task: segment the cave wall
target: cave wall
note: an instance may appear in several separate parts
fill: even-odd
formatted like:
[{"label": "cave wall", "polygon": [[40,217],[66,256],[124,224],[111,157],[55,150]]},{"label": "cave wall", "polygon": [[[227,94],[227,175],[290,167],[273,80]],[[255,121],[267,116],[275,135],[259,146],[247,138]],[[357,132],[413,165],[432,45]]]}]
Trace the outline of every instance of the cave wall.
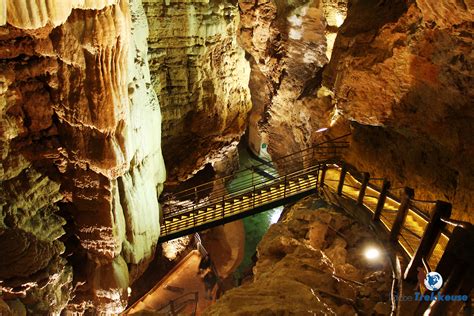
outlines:
[{"label": "cave wall", "polygon": [[266,143],[273,158],[294,152],[328,138],[352,132],[351,148],[346,159],[361,170],[370,172],[376,177],[388,177],[395,188],[409,186],[415,188],[417,198],[428,200],[447,200],[454,203],[454,218],[472,220],[468,207],[472,203],[473,151],[472,64],[472,39],[473,3],[452,0],[386,1],[373,0],[345,1],[243,1],[239,2],[241,13],[239,40],[250,56],[252,70],[250,83],[253,105],[249,123],[250,146],[258,153],[262,143]]},{"label": "cave wall", "polygon": [[241,44],[251,57],[252,70],[250,84],[252,96],[253,108],[250,118],[250,146],[258,153],[260,146],[264,143],[269,145],[269,152],[275,158],[303,149],[315,141],[318,129],[329,126],[333,107],[327,90],[321,89],[322,73],[332,53],[332,47],[338,28],[345,18],[347,1],[314,1],[310,0],[298,1],[276,1],[266,0],[252,1],[240,0],[239,4],[241,15],[239,38]]},{"label": "cave wall", "polygon": [[159,234],[159,205],[157,199],[166,176],[161,151],[161,117],[159,103],[151,86],[147,58],[147,23],[140,1],[107,0],[65,1],[30,1],[8,0],[0,32],[0,188],[0,237],[2,262],[0,268],[2,298],[11,306],[15,306],[14,314],[24,307],[31,314],[58,314],[63,308],[80,312],[90,308],[98,312],[118,313],[126,307],[128,285],[143,271],[153,254]]},{"label": "cave wall", "polygon": [[153,86],[159,98],[163,116],[163,151],[170,180],[183,180],[204,167],[206,163],[212,163],[218,160],[230,149],[235,146],[246,127],[247,114],[251,107],[250,96],[248,85],[250,70],[244,51],[237,42],[237,33],[239,22],[239,12],[235,2],[226,0],[207,0],[190,2],[181,0],[161,1],[143,0],[150,27],[149,48],[150,67]]},{"label": "cave wall", "polygon": [[469,209],[473,202],[474,165],[472,159],[474,152],[474,110],[472,106],[473,94],[473,75],[472,30],[474,7],[472,3],[446,0],[440,1],[352,1],[347,19],[341,28],[334,48],[333,59],[324,74],[325,84],[333,88],[335,106],[342,119],[352,122],[352,147],[347,159],[361,170],[369,171],[375,175],[387,177],[394,183],[394,187],[405,185],[415,188],[416,197],[429,200],[438,199],[450,201],[454,206],[453,218],[474,221]]}]

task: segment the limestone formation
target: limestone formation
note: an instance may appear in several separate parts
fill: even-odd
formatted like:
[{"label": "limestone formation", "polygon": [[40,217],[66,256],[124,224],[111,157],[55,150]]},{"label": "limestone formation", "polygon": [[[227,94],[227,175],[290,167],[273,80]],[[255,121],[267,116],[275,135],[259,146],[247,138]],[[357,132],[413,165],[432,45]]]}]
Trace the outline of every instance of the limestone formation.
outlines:
[{"label": "limestone formation", "polygon": [[347,158],[361,170],[370,172],[375,176],[385,176],[394,183],[393,187],[408,186],[415,188],[416,197],[428,200],[447,200],[453,203],[455,219],[473,220],[468,208],[473,202],[474,165],[471,158],[474,153],[473,98],[473,78],[472,25],[474,17],[474,6],[468,2],[421,0],[407,4],[403,1],[380,2],[371,0],[366,6],[359,2],[352,6],[336,41],[332,61],[325,74],[325,84],[333,89],[337,110],[342,118],[352,122],[353,133],[352,150]]},{"label": "limestone formation", "polygon": [[239,38],[243,46],[251,56],[252,72],[250,84],[254,106],[250,120],[250,146],[258,153],[262,144],[269,144],[269,149],[274,158],[297,151],[313,143],[318,135],[314,132],[321,128],[329,126],[332,108],[331,100],[322,92],[318,93],[321,87],[322,72],[330,57],[335,36],[346,15],[346,1],[317,1],[281,2],[268,0],[250,1],[243,0],[238,2],[242,12]]},{"label": "limestone formation", "polygon": [[345,1],[305,1],[301,2],[253,1],[241,0],[239,4],[241,11],[240,43],[251,56],[252,71],[250,85],[254,105],[249,122],[250,145],[257,154],[266,143],[273,158],[294,152],[318,142],[323,138],[339,136],[352,131],[352,147],[346,159],[362,171],[369,171],[376,177],[388,177],[395,187],[410,186],[415,188],[417,197],[426,200],[447,200],[454,204],[454,218],[472,220],[467,207],[472,203],[474,166],[470,158],[474,154],[472,92],[472,28],[474,8],[472,2],[448,0],[386,1],[351,1],[349,6]]},{"label": "limestone formation", "polygon": [[[359,224],[341,214],[329,209],[321,208],[314,210],[308,208],[314,201],[310,198],[294,205],[282,222],[272,225],[258,246],[258,260],[254,270],[254,281],[240,287],[230,290],[212,306],[205,311],[204,315],[266,315],[293,314],[297,315],[330,314],[337,315],[370,314],[378,303],[378,310],[382,309],[382,304],[387,304],[391,283],[390,265],[387,258],[383,258],[377,263],[366,262],[362,254],[364,247],[373,242],[374,236]],[[321,237],[323,242],[316,241]]]},{"label": "limestone formation", "polygon": [[80,312],[90,308],[99,312],[118,313],[126,307],[128,284],[141,273],[153,255],[159,233],[159,211],[158,198],[165,176],[164,164],[161,153],[161,119],[159,103],[150,84],[147,56],[147,21],[140,1],[87,0],[77,1],[60,1],[8,0],[5,25],[0,28],[0,167],[0,240],[1,246],[0,286],[8,306],[19,299],[30,314],[58,313],[65,308]]},{"label": "limestone formation", "polygon": [[150,67],[154,89],[158,95],[163,115],[163,151],[171,180],[176,179],[185,179],[209,163],[217,161],[220,155],[225,154],[226,147],[238,140],[245,130],[247,114],[251,107],[248,83],[250,70],[242,49],[237,42],[237,33],[239,22],[239,12],[235,2],[226,0],[209,0],[189,2],[180,0],[168,1],[144,0],[144,4],[150,27],[149,49]]}]

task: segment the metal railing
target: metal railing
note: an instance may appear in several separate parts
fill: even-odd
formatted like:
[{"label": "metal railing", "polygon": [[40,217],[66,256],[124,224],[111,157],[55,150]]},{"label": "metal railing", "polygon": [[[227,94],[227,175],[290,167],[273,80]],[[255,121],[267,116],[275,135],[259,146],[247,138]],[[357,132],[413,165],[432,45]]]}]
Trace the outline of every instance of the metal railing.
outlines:
[{"label": "metal railing", "polygon": [[[318,179],[322,163],[329,160],[339,160],[349,143],[345,139],[350,135],[346,135],[324,142],[314,146],[269,162],[265,162],[240,171],[229,176],[222,177],[199,185],[168,196],[167,200],[162,202],[164,215],[161,227],[160,242],[172,239],[218,225],[281,205],[316,191]],[[269,163],[278,166],[279,174],[273,173],[271,178],[262,176],[258,173],[258,169],[268,168]],[[232,180],[232,192],[228,192],[227,186]]]},{"label": "metal railing", "polygon": [[165,305],[161,307],[157,310],[153,311],[161,315],[163,314],[172,316],[176,316],[181,314],[188,306],[193,305],[191,313],[186,314],[189,315],[196,315],[198,301],[199,299],[199,292],[189,292],[191,293],[186,293],[170,301]]}]

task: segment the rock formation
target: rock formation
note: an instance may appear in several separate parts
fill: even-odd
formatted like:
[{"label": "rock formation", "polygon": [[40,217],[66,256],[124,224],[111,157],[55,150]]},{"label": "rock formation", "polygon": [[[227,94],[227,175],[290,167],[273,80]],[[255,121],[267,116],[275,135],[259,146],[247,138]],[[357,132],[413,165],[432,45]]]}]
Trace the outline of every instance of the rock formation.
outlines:
[{"label": "rock formation", "polygon": [[254,281],[237,288],[230,290],[212,306],[205,311],[204,315],[265,315],[294,314],[298,315],[319,314],[349,315],[358,313],[377,314],[388,314],[390,310],[388,298],[391,286],[391,273],[388,258],[383,258],[377,263],[366,262],[362,254],[364,247],[373,242],[374,236],[356,222],[333,210],[324,208],[310,209],[314,201],[310,198],[294,205],[283,221],[271,226],[258,247],[258,260],[254,270]]},{"label": "rock formation", "polygon": [[153,86],[159,98],[163,116],[163,151],[170,179],[185,179],[204,167],[206,163],[218,161],[225,152],[235,146],[246,127],[247,114],[251,107],[248,83],[250,71],[248,63],[245,58],[243,49],[237,44],[237,33],[239,22],[238,8],[234,2],[226,0],[196,1],[164,1],[144,0],[144,4],[150,27],[149,49],[150,65]]},{"label": "rock formation", "polygon": [[[454,218],[473,220],[468,214],[468,207],[472,202],[474,166],[470,158],[474,153],[472,95],[472,39],[473,3],[452,0],[382,1],[306,1],[294,3],[271,1],[242,1],[238,2],[242,12],[239,38],[243,46],[251,56],[252,73],[250,83],[254,107],[250,117],[250,146],[258,153],[262,144],[268,144],[270,153],[274,158],[299,150],[317,142],[326,136],[339,136],[352,130],[352,148],[346,159],[363,171],[369,171],[376,177],[387,177],[392,181],[393,187],[410,186],[415,188],[417,198],[448,200],[454,204]],[[318,131],[330,127],[324,135]]]},{"label": "rock formation", "polygon": [[147,59],[147,24],[140,1],[88,0],[84,1],[62,0],[34,1],[8,0],[2,20],[7,24],[0,27],[0,180],[0,237],[2,262],[0,266],[0,284],[3,297],[10,306],[22,306],[31,314],[58,314],[64,308],[80,312],[91,307],[98,312],[118,313],[126,306],[128,285],[143,269],[152,256],[159,234],[159,212],[158,197],[165,174],[161,150],[161,118],[159,104],[150,83]]},{"label": "rock formation", "polygon": [[[322,138],[321,128],[330,127],[329,136],[352,130],[352,144],[346,159],[362,171],[389,178],[396,186],[406,185],[415,188],[417,198],[448,200],[454,204],[454,218],[472,220],[468,208],[473,202],[474,165],[473,120],[472,28],[474,21],[472,1],[440,0],[371,0],[361,1],[331,0],[290,2],[265,0],[160,1],[143,0],[5,0],[0,2],[0,253],[0,314],[58,314],[63,310],[75,312],[119,313],[126,305],[128,285],[142,273],[153,255],[159,234],[159,197],[166,174],[161,149],[161,109],[164,115],[163,150],[170,169],[171,179],[177,184],[211,163],[217,173],[227,173],[234,165],[237,144],[246,127],[250,107],[249,136],[252,147],[257,153],[267,143],[273,158],[299,150]],[[320,290],[358,300],[358,296],[334,280],[330,263],[339,262],[351,245],[329,236],[334,246],[321,246],[305,218],[294,217],[290,224],[309,232],[307,241],[294,230],[277,225],[262,244],[260,262],[256,270],[255,286],[275,294],[274,283],[267,279],[273,273],[284,279],[288,288],[302,287],[308,298],[321,297],[293,277],[307,278],[307,271],[322,271],[306,281],[324,281]],[[336,306],[334,299],[328,299],[326,308],[318,303],[310,308],[354,311],[350,305]],[[310,268],[292,276],[283,275],[286,264]],[[209,312],[224,311],[235,304],[231,295]],[[325,260],[307,263],[307,255]]]},{"label": "rock formation", "polygon": [[325,84],[333,90],[337,111],[343,119],[352,122],[353,135],[352,150],[347,158],[361,170],[368,171],[375,175],[388,177],[394,183],[394,187],[405,185],[413,187],[418,198],[447,200],[454,204],[454,218],[472,220],[468,208],[473,202],[474,165],[471,158],[474,153],[473,96],[473,78],[472,27],[474,20],[474,5],[468,2],[423,0],[411,1],[378,1],[354,2],[349,9],[347,20],[341,28],[335,46],[331,63],[325,72]]},{"label": "rock formation", "polygon": [[241,44],[251,56],[252,73],[250,83],[254,108],[249,123],[251,147],[258,153],[261,144],[270,144],[269,149],[274,158],[305,148],[315,140],[315,131],[329,125],[332,106],[330,99],[326,97],[326,91],[320,90],[324,66],[328,63],[336,33],[346,14],[346,1],[320,1],[280,2],[268,0],[251,1],[241,0],[239,4],[241,11],[241,25],[239,37]]}]

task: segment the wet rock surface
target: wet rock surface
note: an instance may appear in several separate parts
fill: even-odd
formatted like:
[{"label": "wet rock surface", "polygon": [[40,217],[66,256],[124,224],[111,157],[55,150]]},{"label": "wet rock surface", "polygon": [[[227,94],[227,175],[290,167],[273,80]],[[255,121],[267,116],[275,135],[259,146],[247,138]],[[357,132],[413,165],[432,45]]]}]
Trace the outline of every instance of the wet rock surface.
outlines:
[{"label": "wet rock surface", "polygon": [[319,136],[316,131],[321,128],[329,126],[333,107],[329,96],[330,92],[322,88],[322,73],[331,55],[333,43],[339,27],[345,19],[347,8],[347,1],[311,1],[288,2],[261,0],[259,1],[239,1],[241,16],[239,39],[242,46],[249,54],[252,70],[250,84],[253,106],[250,122],[250,145],[258,153],[261,143],[269,144],[269,151],[274,159],[298,151],[317,140]]},{"label": "wet rock surface", "polygon": [[226,292],[216,303],[205,311],[205,315],[269,315],[289,313],[299,315],[326,313],[345,315],[360,313],[385,315],[390,313],[389,294],[392,280],[389,259],[384,255],[377,261],[368,261],[364,256],[364,251],[367,247],[376,245],[375,237],[367,228],[362,226],[352,219],[328,207],[316,208],[314,198],[307,198],[293,206],[283,221],[271,226],[258,247],[258,260],[254,270],[254,278],[252,282]]}]

